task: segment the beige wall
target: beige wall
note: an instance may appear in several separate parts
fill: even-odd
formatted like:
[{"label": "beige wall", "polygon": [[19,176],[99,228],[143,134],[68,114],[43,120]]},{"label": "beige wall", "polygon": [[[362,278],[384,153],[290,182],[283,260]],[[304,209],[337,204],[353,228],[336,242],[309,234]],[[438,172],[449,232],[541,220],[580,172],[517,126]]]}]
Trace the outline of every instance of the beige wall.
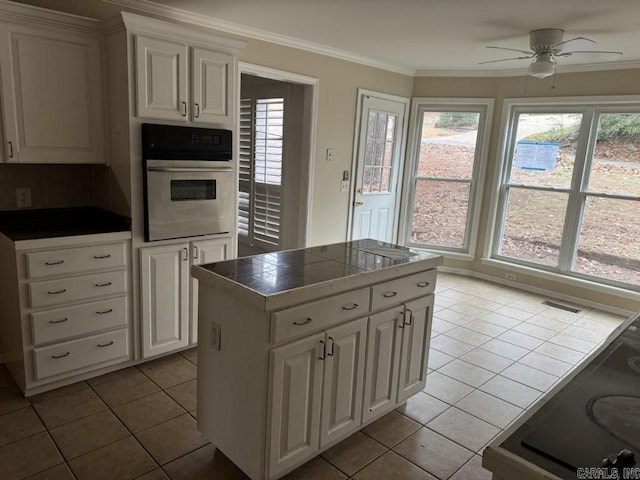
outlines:
[{"label": "beige wall", "polygon": [[[552,89],[552,78],[541,80],[530,78],[527,85],[526,77],[462,78],[432,77],[417,77],[414,81],[413,97],[486,97],[495,99],[494,112],[487,165],[486,180],[484,187],[478,243],[475,260],[470,262],[448,260],[445,264],[452,267],[471,270],[504,279],[505,271],[481,263],[481,257],[485,245],[491,198],[495,173],[500,161],[499,153],[500,130],[504,98],[516,98],[608,95],[640,95],[640,68],[614,71],[566,74],[557,76],[555,88]],[[518,281],[529,285],[594,302],[615,305],[620,308],[635,311],[640,310],[640,302],[627,300],[614,295],[608,295],[601,292],[572,287],[560,282],[554,282],[534,276],[518,274]]]},{"label": "beige wall", "polygon": [[[413,86],[413,77],[402,75],[304,51],[246,38],[248,45],[240,54],[241,61],[313,77],[319,79],[317,131],[313,188],[310,244],[315,245],[338,242],[346,239],[349,194],[340,192],[342,171],[351,169],[358,87],[410,98]],[[326,148],[332,148],[334,153],[332,162],[325,160]]]}]

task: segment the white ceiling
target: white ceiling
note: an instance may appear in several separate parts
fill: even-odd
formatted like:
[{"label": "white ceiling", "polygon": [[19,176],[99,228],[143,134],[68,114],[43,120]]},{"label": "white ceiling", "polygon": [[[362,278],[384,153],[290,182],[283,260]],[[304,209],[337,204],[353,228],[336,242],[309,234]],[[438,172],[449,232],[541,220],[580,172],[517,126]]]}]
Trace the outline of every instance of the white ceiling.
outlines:
[{"label": "white ceiling", "polygon": [[528,31],[541,28],[563,28],[566,39],[584,35],[596,41],[595,45],[579,45],[579,49],[614,50],[623,51],[622,57],[581,55],[559,60],[559,72],[640,67],[640,0],[152,0],[102,0],[102,2],[123,7],[141,6],[153,9],[160,5],[174,12],[185,11],[192,13],[194,18],[227,31],[301,47],[410,74],[447,75],[511,75],[524,73],[529,63],[528,59],[483,65],[477,63],[519,55],[484,48],[486,44],[529,50]]}]

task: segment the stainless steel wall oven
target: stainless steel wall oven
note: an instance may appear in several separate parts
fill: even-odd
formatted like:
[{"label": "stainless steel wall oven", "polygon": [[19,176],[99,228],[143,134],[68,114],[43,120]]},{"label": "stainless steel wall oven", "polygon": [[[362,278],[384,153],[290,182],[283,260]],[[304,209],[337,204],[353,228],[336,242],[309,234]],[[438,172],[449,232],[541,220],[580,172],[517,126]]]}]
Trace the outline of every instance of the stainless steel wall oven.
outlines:
[{"label": "stainless steel wall oven", "polygon": [[231,232],[235,218],[234,205],[235,184],[233,171],[232,134],[231,130],[185,127],[151,124],[142,124],[143,187],[144,195],[144,228],[145,242]]}]

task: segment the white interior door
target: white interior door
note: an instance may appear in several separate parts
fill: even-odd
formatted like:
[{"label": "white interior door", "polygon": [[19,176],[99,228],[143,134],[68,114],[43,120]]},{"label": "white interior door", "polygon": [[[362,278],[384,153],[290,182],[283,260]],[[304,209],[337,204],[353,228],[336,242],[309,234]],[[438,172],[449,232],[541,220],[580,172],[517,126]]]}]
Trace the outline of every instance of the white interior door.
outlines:
[{"label": "white interior door", "polygon": [[399,185],[402,167],[402,154],[406,129],[405,117],[408,109],[408,99],[393,100],[362,94],[359,127],[359,134],[354,182],[355,189],[352,212],[351,231],[351,239],[371,238],[382,241],[394,242],[396,238]]}]

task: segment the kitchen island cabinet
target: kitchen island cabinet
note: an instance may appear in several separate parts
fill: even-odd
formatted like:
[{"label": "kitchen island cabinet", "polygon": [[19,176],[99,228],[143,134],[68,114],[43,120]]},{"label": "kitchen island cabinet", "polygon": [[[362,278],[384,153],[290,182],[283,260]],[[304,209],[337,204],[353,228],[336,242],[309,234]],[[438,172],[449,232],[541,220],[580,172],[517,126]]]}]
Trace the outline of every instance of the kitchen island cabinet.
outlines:
[{"label": "kitchen island cabinet", "polygon": [[192,275],[199,280],[198,403],[198,425],[203,434],[252,479],[279,478],[401,404],[425,386],[436,274],[435,268],[443,262],[441,257],[371,240],[361,240],[292,251],[273,253],[192,267]]}]

